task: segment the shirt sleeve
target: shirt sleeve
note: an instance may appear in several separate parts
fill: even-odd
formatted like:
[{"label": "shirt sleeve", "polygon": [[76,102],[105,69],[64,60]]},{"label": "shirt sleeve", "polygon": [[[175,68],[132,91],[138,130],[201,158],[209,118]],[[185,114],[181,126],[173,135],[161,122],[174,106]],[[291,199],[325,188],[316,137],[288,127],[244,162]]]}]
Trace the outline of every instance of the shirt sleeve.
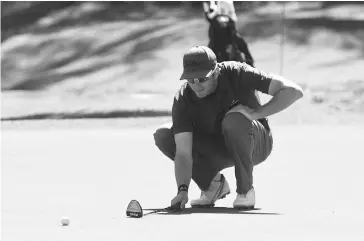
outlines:
[{"label": "shirt sleeve", "polygon": [[174,100],[172,108],[173,133],[176,134],[186,132],[193,132],[193,123],[190,115],[185,101],[181,95],[182,94],[177,94]]},{"label": "shirt sleeve", "polygon": [[239,88],[248,88],[252,89],[257,90],[268,95],[270,83],[272,79],[271,75],[267,73],[257,69],[245,63],[235,62],[229,62],[229,66],[228,67],[232,73],[234,81],[235,81]]}]

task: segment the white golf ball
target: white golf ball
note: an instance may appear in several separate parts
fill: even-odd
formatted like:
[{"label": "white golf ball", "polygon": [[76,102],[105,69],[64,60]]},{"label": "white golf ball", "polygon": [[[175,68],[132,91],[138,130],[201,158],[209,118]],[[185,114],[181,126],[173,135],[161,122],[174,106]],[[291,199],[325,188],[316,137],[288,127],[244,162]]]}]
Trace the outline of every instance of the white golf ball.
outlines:
[{"label": "white golf ball", "polygon": [[67,217],[62,217],[61,221],[61,225],[64,226],[68,226],[70,221],[69,220]]}]

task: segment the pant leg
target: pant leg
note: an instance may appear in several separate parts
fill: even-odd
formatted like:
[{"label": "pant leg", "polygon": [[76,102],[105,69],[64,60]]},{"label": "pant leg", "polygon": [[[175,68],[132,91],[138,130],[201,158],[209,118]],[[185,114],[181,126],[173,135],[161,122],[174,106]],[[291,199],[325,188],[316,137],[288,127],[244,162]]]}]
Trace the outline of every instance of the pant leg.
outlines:
[{"label": "pant leg", "polygon": [[[222,137],[218,138],[218,137],[205,136],[194,132],[193,141],[193,163],[192,178],[201,190],[207,190],[212,180],[218,172],[228,167],[233,167],[234,162],[229,155]],[[176,148],[173,132],[171,128],[159,128],[154,134],[155,144],[169,159],[174,160]]]},{"label": "pant leg", "polygon": [[244,194],[248,192],[253,187],[253,167],[264,161],[271,153],[273,140],[269,131],[267,131],[259,121],[251,121],[240,113],[234,112],[236,113],[230,113],[226,115],[222,122],[222,131],[228,151],[234,161],[235,169],[235,173],[237,184],[237,193]]}]

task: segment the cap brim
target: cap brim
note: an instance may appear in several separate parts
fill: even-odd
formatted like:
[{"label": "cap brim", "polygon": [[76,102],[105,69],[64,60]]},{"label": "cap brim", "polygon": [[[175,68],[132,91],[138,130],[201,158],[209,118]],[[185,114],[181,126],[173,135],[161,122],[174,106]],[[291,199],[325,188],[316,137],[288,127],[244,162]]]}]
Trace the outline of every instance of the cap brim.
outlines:
[{"label": "cap brim", "polygon": [[188,79],[199,78],[203,78],[209,76],[214,69],[213,70],[209,69],[211,70],[206,70],[190,71],[184,71],[180,78],[180,80]]}]

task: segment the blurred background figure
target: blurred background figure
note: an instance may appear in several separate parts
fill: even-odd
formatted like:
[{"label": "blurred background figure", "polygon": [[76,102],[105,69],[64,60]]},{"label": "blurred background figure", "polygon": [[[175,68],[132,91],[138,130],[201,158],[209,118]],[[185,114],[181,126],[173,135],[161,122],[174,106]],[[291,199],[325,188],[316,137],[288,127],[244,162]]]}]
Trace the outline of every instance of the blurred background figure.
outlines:
[{"label": "blurred background figure", "polygon": [[229,16],[234,23],[234,25],[237,21],[237,17],[236,15],[233,1],[204,1],[203,4],[205,15],[208,20],[209,21],[213,19],[218,15],[225,15]]},{"label": "blurred background figure", "polygon": [[208,33],[209,37],[209,42],[208,46],[213,50],[217,57],[217,62],[228,61],[232,61],[245,62],[254,67],[254,61],[247,44],[242,35],[237,32],[236,25],[237,17],[235,11],[233,1],[219,1],[217,2],[211,1],[209,2],[203,2],[203,7],[205,14],[206,19],[210,24]]}]

